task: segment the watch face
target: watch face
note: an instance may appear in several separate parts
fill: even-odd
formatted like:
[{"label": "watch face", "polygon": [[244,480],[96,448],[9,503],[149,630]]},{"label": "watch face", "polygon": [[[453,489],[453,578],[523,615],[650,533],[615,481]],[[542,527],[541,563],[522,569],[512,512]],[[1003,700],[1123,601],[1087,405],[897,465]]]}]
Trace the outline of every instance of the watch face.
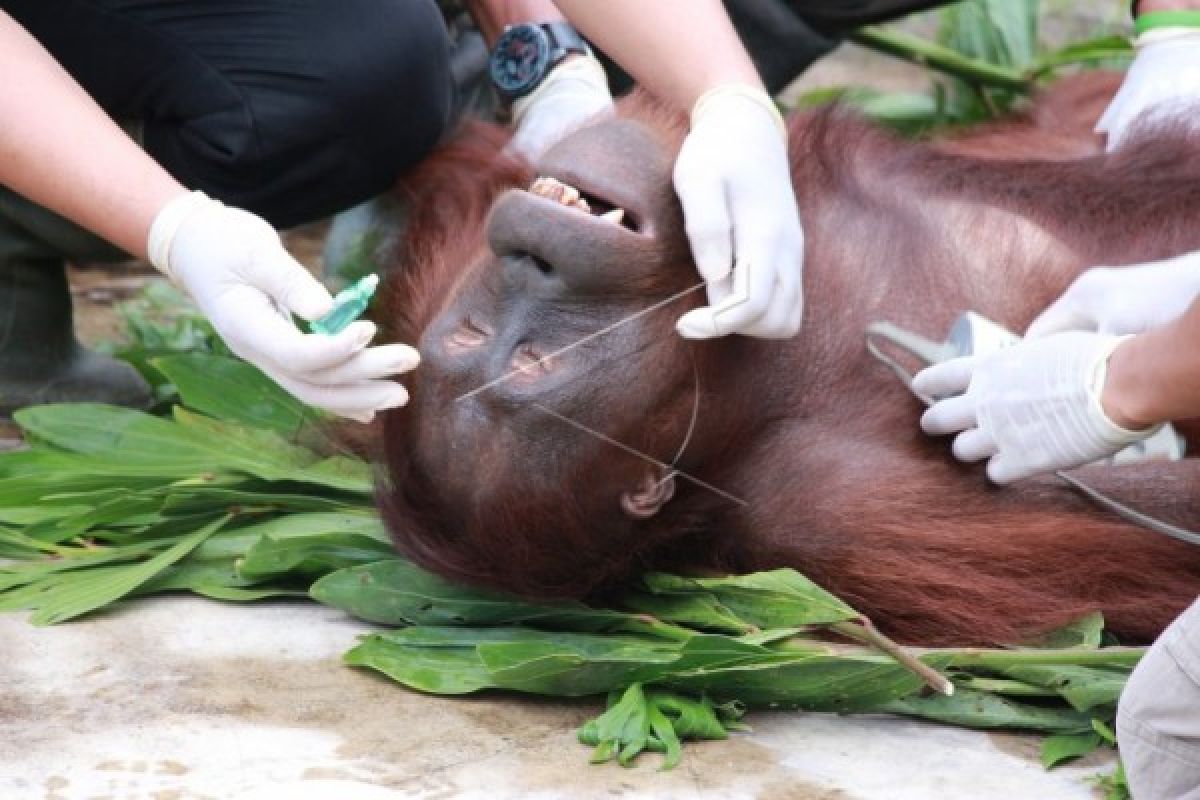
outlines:
[{"label": "watch face", "polygon": [[491,59],[490,69],[493,82],[503,92],[516,96],[523,94],[538,82],[542,76],[549,58],[549,42],[545,33],[536,25],[522,24],[508,29],[498,41]]}]

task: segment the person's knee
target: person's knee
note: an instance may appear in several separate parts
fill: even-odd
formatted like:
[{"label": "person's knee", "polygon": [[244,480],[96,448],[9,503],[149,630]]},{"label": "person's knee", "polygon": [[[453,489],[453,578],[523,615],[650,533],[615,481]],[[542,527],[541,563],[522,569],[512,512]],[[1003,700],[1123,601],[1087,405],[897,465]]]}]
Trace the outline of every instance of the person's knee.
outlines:
[{"label": "person's knee", "polygon": [[146,121],[146,148],[185,184],[262,215],[280,228],[311,220],[354,205],[389,188],[403,170],[428,154],[449,126],[454,90],[449,68],[450,47],[443,19],[434,0],[343,0],[338,3],[315,3],[298,6],[291,16],[278,21],[274,39],[240,67],[214,67],[200,80],[203,98],[190,104],[184,116]]},{"label": "person's knee", "polygon": [[1129,783],[1135,797],[1150,799],[1197,800],[1200,796],[1200,680],[1200,662],[1197,637],[1200,632],[1200,606],[1199,602],[1182,615],[1148,651],[1131,675],[1120,698],[1116,722],[1119,748]]},{"label": "person's knee", "polygon": [[326,79],[328,101],[341,121],[347,158],[357,161],[360,168],[392,178],[401,170],[425,156],[440,139],[449,125],[454,89],[450,71],[450,46],[441,14],[434,0],[352,0],[338,4],[340,12],[355,20],[359,29],[345,36],[349,47],[329,56]]}]

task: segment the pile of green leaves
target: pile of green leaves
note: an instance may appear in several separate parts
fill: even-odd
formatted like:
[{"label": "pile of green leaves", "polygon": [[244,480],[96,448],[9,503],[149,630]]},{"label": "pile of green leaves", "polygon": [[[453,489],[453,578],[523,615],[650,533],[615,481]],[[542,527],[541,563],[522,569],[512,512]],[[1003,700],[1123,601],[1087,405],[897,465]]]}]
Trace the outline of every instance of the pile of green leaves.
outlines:
[{"label": "pile of green leaves", "polygon": [[904,654],[948,676],[956,687],[953,696],[930,692],[922,675],[881,649],[873,636],[855,636],[853,626],[867,624],[856,611],[790,569],[710,580],[648,573],[609,610],[577,605],[544,606],[451,585],[400,560],[339,569],[314,583],[312,597],[368,620],[401,628],[368,636],[345,657],[348,663],[372,668],[411,688],[443,695],[498,689],[556,696],[582,696],[609,693],[609,711],[580,730],[580,740],[596,747],[595,761],[617,755],[623,764],[644,749],[666,752],[668,767],[678,759],[680,737],[725,738],[745,708],[796,709],[845,713],[890,712],[973,728],[1033,730],[1048,733],[1042,757],[1048,767],[1090,751],[1104,742],[1122,685],[1141,654],[1140,648],[1100,647],[1103,622],[1098,614],[1084,618],[1042,646],[1007,650],[949,649],[908,651]]},{"label": "pile of green leaves", "polygon": [[[178,395],[180,403],[164,416],[101,405],[54,405],[24,409],[15,416],[30,448],[0,456],[0,610],[28,610],[35,625],[59,623],[140,595],[184,591],[231,602],[305,595],[392,630],[368,635],[345,655],[347,663],[376,670],[411,688],[442,695],[498,689],[556,696],[609,695],[609,709],[578,732],[600,761],[615,757],[625,765],[643,750],[664,752],[666,767],[677,763],[684,738],[725,738],[747,708],[897,713],[975,728],[1046,731],[1045,761],[1049,766],[1105,743],[1119,691],[1141,650],[1101,645],[1102,619],[1090,616],[1038,647],[1008,650],[903,650],[887,640],[858,612],[792,570],[705,579],[647,574],[607,609],[575,604],[542,605],[452,584],[395,557],[371,503],[372,477],[368,464],[352,456],[323,454],[318,420],[251,366],[216,353],[175,353],[146,361]],[[952,697],[928,689],[947,679],[955,685]]]},{"label": "pile of green leaves", "polygon": [[149,362],[187,399],[166,417],[98,404],[49,405],[24,409],[14,415],[30,448],[0,455],[0,557],[13,561],[0,569],[0,610],[31,609],[34,624],[49,624],[73,618],[131,595],[184,589],[219,599],[248,600],[268,596],[305,593],[311,577],[327,571],[327,564],[362,563],[392,554],[370,502],[373,476],[363,461],[343,456],[321,456],[301,441],[312,429],[313,413],[282,392],[255,369],[231,357],[194,353],[161,357]]}]

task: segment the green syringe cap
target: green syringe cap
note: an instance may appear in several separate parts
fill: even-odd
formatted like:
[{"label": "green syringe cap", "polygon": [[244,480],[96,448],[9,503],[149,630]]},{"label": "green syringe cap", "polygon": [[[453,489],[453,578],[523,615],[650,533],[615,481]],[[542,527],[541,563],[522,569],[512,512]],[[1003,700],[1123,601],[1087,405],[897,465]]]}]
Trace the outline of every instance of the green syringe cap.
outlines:
[{"label": "green syringe cap", "polygon": [[335,295],[333,308],[328,314],[310,324],[311,332],[329,335],[337,334],[361,316],[366,309],[379,284],[379,277],[375,274],[369,274]]}]

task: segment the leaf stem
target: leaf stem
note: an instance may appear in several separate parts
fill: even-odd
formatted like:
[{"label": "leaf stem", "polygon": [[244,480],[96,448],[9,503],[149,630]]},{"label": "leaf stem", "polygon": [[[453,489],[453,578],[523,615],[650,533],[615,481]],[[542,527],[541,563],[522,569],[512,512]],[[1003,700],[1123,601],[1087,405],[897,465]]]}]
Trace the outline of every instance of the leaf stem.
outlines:
[{"label": "leaf stem", "polygon": [[631,619],[621,625],[623,629],[631,633],[646,633],[674,641],[685,642],[697,635],[696,631],[665,622],[649,614],[631,614]]},{"label": "leaf stem", "polygon": [[881,633],[867,617],[860,617],[849,621],[834,623],[829,626],[830,630],[857,641],[873,646],[891,656],[899,663],[921,678],[929,687],[946,696],[953,696],[954,687],[950,680],[920,660],[914,655]]},{"label": "leaf stem", "polygon": [[922,654],[939,654],[950,657],[946,667],[1001,669],[1014,666],[1031,665],[1105,666],[1122,667],[1135,666],[1145,652],[1145,648],[1135,647],[1106,647],[1097,649],[1093,648],[1046,649],[1026,648],[1009,650],[957,649],[935,649],[922,651]]},{"label": "leaf stem", "polygon": [[955,50],[927,40],[898,31],[868,26],[859,29],[850,35],[850,39],[861,45],[927,68],[934,69],[973,84],[1005,89],[1024,93],[1030,90],[1031,82],[1025,73],[1019,70],[1000,66],[966,56]]}]

